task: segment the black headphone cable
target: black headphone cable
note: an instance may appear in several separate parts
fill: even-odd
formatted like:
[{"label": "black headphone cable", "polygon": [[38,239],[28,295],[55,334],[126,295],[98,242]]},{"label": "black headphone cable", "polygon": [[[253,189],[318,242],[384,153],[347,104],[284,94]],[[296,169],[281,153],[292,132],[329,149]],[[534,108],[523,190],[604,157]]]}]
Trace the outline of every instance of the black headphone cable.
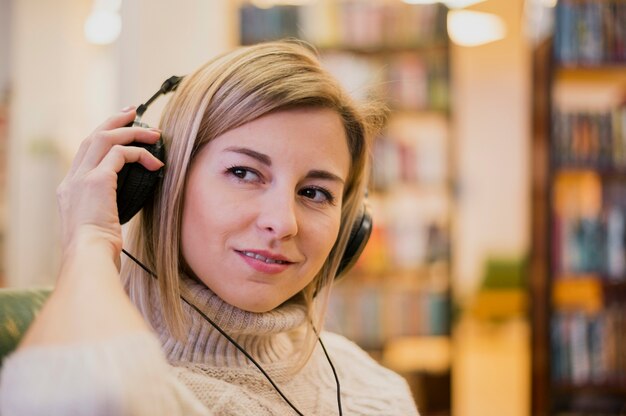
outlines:
[{"label": "black headphone cable", "polygon": [[[286,396],[257,361],[236,341],[194,304],[190,302],[181,294],[180,298],[198,313],[245,356],[263,375],[286,403],[300,416],[305,416]],[[319,334],[311,322],[318,341],[331,368],[336,384],[338,411],[339,416],[343,415],[342,409],[340,387],[340,382],[336,370],[324,345]],[[124,249],[121,251],[137,264],[153,278],[158,279],[155,273],[150,270],[136,258]]]}]

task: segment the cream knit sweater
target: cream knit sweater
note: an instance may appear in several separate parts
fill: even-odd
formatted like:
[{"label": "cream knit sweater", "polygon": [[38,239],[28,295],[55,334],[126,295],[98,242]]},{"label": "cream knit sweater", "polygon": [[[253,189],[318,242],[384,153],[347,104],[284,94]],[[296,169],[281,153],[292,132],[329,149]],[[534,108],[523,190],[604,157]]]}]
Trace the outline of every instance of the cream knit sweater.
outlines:
[{"label": "cream knit sweater", "polygon": [[[21,415],[185,415],[296,415],[295,411],[289,407],[257,369],[201,316],[185,304],[191,323],[188,342],[180,343],[168,332],[157,310],[148,319],[156,331],[159,343],[152,333],[136,333],[96,344],[24,349],[5,359],[0,381],[0,414],[4,416]],[[226,303],[201,284],[185,278],[183,288],[186,298],[210,317],[245,348],[261,365],[292,403],[305,415],[338,415],[335,381],[329,364],[318,344],[308,363],[296,375],[287,371],[298,350],[306,315],[303,305],[288,303],[271,312],[259,314],[242,311]],[[380,416],[387,415],[409,416],[418,414],[405,380],[379,365],[357,346],[339,335],[323,332],[321,337],[336,368],[341,385],[341,396],[344,415]]]}]

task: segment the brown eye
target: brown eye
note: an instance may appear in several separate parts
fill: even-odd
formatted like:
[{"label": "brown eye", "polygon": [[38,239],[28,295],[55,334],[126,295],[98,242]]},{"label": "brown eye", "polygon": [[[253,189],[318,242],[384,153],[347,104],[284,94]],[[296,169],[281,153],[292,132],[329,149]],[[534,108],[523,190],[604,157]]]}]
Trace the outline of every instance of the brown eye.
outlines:
[{"label": "brown eye", "polygon": [[332,194],[327,190],[321,188],[311,187],[301,189],[298,194],[302,196],[315,202],[322,203],[327,203],[331,204],[334,202],[334,198]]},{"label": "brown eye", "polygon": [[256,182],[261,180],[260,175],[255,171],[251,169],[245,167],[239,166],[234,166],[227,169],[227,173],[234,176],[240,180],[246,182]]}]

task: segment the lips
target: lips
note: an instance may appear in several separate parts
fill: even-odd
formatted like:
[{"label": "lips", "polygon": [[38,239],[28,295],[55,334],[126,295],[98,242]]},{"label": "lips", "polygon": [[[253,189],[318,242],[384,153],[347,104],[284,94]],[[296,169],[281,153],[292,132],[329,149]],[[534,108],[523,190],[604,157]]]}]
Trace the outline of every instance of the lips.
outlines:
[{"label": "lips", "polygon": [[278,274],[283,272],[290,268],[294,263],[283,256],[263,251],[236,250],[236,252],[246,264],[257,272],[264,274]]},{"label": "lips", "polygon": [[268,264],[290,264],[291,262],[284,260],[280,258],[265,256],[255,252],[249,251],[240,251],[240,253],[248,257],[264,262]]}]

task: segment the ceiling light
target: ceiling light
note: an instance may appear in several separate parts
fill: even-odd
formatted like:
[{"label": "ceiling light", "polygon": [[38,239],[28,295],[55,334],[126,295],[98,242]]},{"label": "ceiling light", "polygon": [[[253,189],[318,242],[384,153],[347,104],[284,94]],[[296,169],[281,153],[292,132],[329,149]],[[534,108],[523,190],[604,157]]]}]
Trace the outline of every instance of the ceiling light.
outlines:
[{"label": "ceiling light", "polygon": [[460,10],[448,11],[447,23],[449,36],[454,43],[461,46],[477,46],[499,40],[505,37],[506,31],[506,26],[503,20],[496,15],[492,14],[472,11]]},{"label": "ceiling light", "polygon": [[84,26],[84,33],[87,41],[93,44],[103,45],[112,43],[117,39],[120,34],[122,25],[120,15],[114,12],[102,10],[94,10],[88,17]]}]

